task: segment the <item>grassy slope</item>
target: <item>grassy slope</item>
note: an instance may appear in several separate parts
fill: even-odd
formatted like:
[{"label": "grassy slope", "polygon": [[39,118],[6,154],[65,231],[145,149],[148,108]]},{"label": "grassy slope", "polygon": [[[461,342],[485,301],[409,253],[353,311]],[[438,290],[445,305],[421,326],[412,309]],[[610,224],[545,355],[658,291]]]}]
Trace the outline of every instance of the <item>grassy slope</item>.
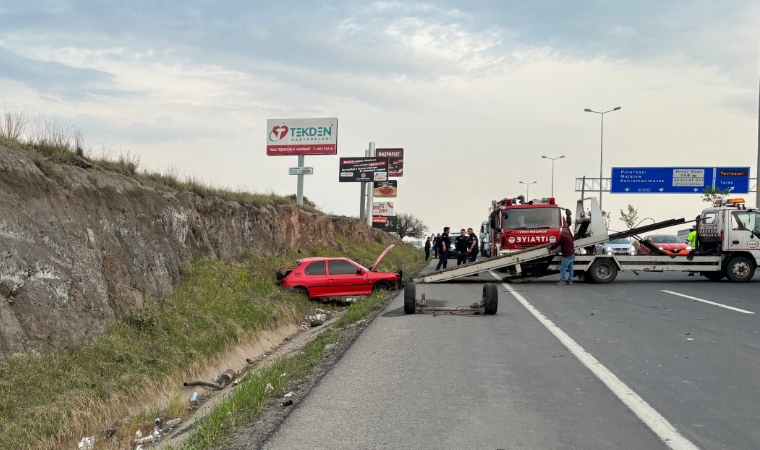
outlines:
[{"label": "grassy slope", "polygon": [[[183,282],[171,295],[151,302],[138,314],[115,323],[105,335],[80,345],[68,347],[44,356],[29,354],[11,356],[0,361],[0,448],[55,448],[73,442],[86,435],[103,435],[111,420],[125,415],[129,407],[138,404],[141,396],[158,391],[164,380],[176,378],[234,345],[249,340],[255,332],[276,326],[279,321],[300,321],[303,313],[312,310],[312,304],[299,296],[279,289],[273,282],[273,272],[305,254],[290,254],[245,258],[240,264],[214,260],[196,260],[187,271]],[[311,255],[348,256],[363,264],[370,264],[385,246],[377,242],[369,246],[356,246],[338,235],[339,249],[314,248]],[[415,270],[423,260],[421,252],[407,245],[400,245],[388,255],[380,267],[385,270]],[[122,426],[117,429],[117,436],[128,438],[134,429]],[[142,421],[155,416],[155,411],[146,411]],[[360,303],[352,309],[378,307]]]}]

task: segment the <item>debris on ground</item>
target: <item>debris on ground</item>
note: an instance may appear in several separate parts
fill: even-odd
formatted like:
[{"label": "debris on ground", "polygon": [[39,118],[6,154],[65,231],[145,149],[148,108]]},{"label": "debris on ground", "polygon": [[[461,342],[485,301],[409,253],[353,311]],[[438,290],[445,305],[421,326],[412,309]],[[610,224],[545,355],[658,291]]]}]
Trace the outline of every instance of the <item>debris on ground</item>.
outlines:
[{"label": "debris on ground", "polygon": [[89,450],[93,449],[95,444],[95,440],[96,440],[95,436],[92,436],[88,437],[83,437],[79,443],[78,444],[78,449],[82,449]]},{"label": "debris on ground", "polygon": [[291,391],[289,392],[283,396],[285,397],[283,398],[288,398],[293,396],[295,392]]},{"label": "debris on ground", "polygon": [[227,369],[227,370],[213,378],[213,382],[208,382],[200,380],[187,382],[183,383],[185,387],[192,386],[202,386],[220,390],[224,389],[228,385],[239,376],[239,372],[232,369]]},{"label": "debris on ground", "polygon": [[271,383],[267,383],[267,384],[265,388],[265,393],[269,393],[273,391],[274,389]]},{"label": "debris on ground", "polygon": [[196,403],[198,399],[198,393],[194,391],[189,400],[191,404],[192,403]]},{"label": "debris on ground", "polygon": [[293,404],[293,400],[287,400],[279,405],[280,407],[284,407],[291,406]]}]

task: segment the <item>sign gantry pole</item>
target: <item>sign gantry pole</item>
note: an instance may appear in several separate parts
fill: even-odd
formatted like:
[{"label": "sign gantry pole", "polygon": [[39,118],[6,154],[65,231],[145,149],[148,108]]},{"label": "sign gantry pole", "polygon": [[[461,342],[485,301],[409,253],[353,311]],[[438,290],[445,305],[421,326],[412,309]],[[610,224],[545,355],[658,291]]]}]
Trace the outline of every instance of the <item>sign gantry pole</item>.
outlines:
[{"label": "sign gantry pole", "polygon": [[[365,217],[367,221],[367,225],[372,226],[373,208],[373,189],[374,183],[366,183],[367,187],[366,202],[366,208]],[[369,157],[375,157],[375,145],[374,141],[369,143],[369,148],[367,151]]]}]

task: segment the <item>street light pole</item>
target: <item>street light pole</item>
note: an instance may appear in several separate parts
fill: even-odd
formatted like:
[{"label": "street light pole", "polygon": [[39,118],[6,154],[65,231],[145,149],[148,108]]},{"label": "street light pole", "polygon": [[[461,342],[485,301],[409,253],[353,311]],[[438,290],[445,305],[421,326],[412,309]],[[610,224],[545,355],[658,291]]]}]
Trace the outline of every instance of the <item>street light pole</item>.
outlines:
[{"label": "street light pole", "polygon": [[559,157],[554,158],[550,158],[546,156],[542,156],[542,158],[546,159],[550,159],[552,162],[552,173],[551,196],[553,199],[554,195],[553,191],[554,185],[554,161],[557,159],[561,159],[565,157],[564,155]]},{"label": "street light pole", "polygon": [[526,195],[526,201],[530,201],[529,196],[529,187],[532,183],[533,184],[537,183],[537,181],[530,182],[528,183],[520,181],[518,182],[527,186]]},{"label": "street light pole", "polygon": [[604,112],[595,111],[587,108],[583,111],[599,114],[601,117],[601,127],[600,150],[600,159],[599,196],[599,203],[600,211],[603,211],[602,206],[603,177],[603,134],[604,114],[611,112],[616,111],[621,109],[621,107],[616,107],[612,109]]}]

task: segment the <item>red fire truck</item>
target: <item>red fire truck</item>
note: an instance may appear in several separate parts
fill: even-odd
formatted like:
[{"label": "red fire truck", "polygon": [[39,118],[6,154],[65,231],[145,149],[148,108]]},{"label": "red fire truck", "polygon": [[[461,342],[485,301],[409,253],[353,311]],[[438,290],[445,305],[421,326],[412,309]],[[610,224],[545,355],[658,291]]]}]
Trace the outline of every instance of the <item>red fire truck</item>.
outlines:
[{"label": "red fire truck", "polygon": [[562,228],[568,228],[572,225],[571,212],[557,205],[554,198],[548,198],[536,199],[526,202],[522,195],[515,198],[508,198],[492,202],[492,209],[489,215],[491,255],[502,255],[544,244],[557,242]]}]

